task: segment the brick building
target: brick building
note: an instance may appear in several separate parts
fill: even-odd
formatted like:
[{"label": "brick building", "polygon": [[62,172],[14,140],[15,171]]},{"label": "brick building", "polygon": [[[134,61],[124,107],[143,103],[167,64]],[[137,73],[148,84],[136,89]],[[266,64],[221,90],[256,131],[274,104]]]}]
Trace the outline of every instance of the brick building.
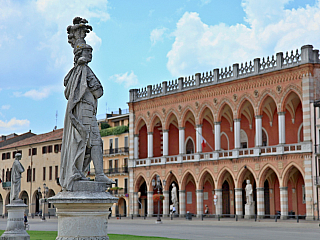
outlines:
[{"label": "brick building", "polygon": [[[167,215],[171,204],[171,184],[175,182],[179,193],[179,213],[184,216],[187,211],[199,215],[204,214],[204,206],[208,205],[210,214],[220,214],[243,215],[245,200],[245,180],[250,179],[254,189],[253,196],[255,203],[255,212],[260,217],[279,214],[285,219],[289,214],[302,215],[311,220],[318,216],[317,189],[313,180],[318,174],[314,151],[314,127],[313,102],[319,98],[320,65],[319,52],[310,45],[305,45],[300,50],[284,53],[280,52],[273,56],[239,64],[221,70],[217,69],[208,72],[161,83],[141,89],[131,89],[129,102],[130,120],[129,140],[130,144],[129,160],[130,214],[146,214],[151,215],[158,212],[153,199],[152,179],[158,175],[167,182],[163,189],[164,200],[160,212]],[[217,206],[213,201],[214,194],[218,197]]]}]

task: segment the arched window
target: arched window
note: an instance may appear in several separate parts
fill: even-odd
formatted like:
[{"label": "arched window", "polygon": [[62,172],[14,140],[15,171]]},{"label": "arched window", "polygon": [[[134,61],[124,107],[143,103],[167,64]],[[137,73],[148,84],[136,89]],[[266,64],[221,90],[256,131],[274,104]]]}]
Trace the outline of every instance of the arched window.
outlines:
[{"label": "arched window", "polygon": [[188,138],[186,144],[186,154],[190,154],[194,153],[194,143],[192,139],[193,138]]},{"label": "arched window", "polygon": [[240,131],[240,144],[241,148],[247,148],[248,146],[248,138],[246,133],[242,128]]},{"label": "arched window", "polygon": [[268,136],[266,131],[263,127],[262,129],[262,146],[268,146]]}]

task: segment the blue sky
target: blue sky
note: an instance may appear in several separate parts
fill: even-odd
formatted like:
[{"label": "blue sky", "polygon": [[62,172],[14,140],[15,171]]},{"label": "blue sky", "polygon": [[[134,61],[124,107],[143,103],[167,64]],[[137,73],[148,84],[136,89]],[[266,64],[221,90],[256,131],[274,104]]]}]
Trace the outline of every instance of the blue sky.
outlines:
[{"label": "blue sky", "polygon": [[100,118],[107,112],[116,111],[119,107],[126,110],[130,88],[139,88],[169,80],[230,65],[268,56],[280,51],[286,51],[298,48],[306,44],[311,44],[316,48],[320,48],[320,0],[245,0],[241,1],[231,0],[180,0],[172,1],[92,0],[88,1],[78,0],[34,0],[30,1],[0,0],[0,135],[30,131],[38,134],[51,131],[56,124],[56,112],[58,112],[57,127],[62,129],[66,104],[64,96],[63,79],[73,64],[73,55],[71,46],[67,42],[66,28],[75,16],[86,18],[93,27],[93,32],[88,35],[86,40],[93,48],[93,60],[89,65],[103,84],[105,92],[103,97],[99,99],[98,114]]}]

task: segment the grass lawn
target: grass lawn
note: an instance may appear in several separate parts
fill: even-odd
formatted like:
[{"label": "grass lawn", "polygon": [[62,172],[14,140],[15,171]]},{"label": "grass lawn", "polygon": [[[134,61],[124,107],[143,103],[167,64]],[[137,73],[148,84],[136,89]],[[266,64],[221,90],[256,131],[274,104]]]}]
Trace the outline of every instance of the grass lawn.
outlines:
[{"label": "grass lawn", "polygon": [[[30,239],[33,240],[55,240],[57,236],[57,232],[55,231],[27,231],[30,236]],[[173,238],[150,237],[138,236],[128,235],[112,234],[108,234],[110,240],[136,240],[140,239],[147,240],[149,239],[154,240],[152,239],[159,240],[169,240]],[[0,235],[2,235],[4,231],[5,230],[0,230]]]}]

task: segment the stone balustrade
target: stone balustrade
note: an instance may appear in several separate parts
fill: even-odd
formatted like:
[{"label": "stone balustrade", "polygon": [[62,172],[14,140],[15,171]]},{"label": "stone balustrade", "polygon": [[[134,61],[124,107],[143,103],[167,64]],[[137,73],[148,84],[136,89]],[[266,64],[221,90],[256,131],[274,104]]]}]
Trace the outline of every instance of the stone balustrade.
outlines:
[{"label": "stone balustrade", "polygon": [[242,158],[249,157],[254,157],[274,155],[279,155],[297,153],[308,153],[312,152],[312,142],[301,142],[301,143],[270,146],[260,147],[241,149],[225,150],[210,152],[201,153],[185,154],[173,156],[167,156],[157,157],[142,159],[137,159],[133,161],[133,166],[128,167],[135,167],[156,165],[169,164],[188,162],[205,161],[214,161],[224,159]]}]

